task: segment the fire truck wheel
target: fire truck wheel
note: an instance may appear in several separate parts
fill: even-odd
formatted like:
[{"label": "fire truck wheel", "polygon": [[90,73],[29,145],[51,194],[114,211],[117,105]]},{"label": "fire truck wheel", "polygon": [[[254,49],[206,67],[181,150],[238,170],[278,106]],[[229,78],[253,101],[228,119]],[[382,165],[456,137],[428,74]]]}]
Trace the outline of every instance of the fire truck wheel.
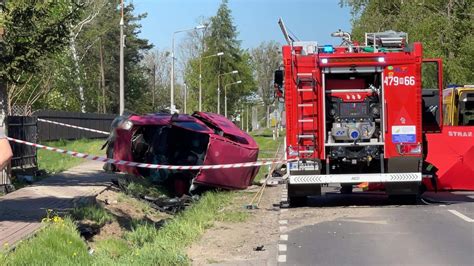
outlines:
[{"label": "fire truck wheel", "polygon": [[346,183],[345,185],[341,185],[340,193],[343,194],[352,194],[353,190],[353,188],[352,184],[347,185]]},{"label": "fire truck wheel", "polygon": [[301,207],[306,205],[307,196],[290,196],[289,199],[290,207]]},{"label": "fire truck wheel", "polygon": [[419,199],[419,195],[417,194],[409,194],[405,195],[390,195],[388,196],[389,200],[390,203],[395,204],[411,205],[415,205],[417,204]]}]

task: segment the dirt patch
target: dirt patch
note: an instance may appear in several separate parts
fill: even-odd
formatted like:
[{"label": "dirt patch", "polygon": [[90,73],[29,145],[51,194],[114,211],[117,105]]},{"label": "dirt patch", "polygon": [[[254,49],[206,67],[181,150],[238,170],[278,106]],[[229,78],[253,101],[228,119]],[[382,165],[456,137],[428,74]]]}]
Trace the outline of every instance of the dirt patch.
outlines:
[{"label": "dirt patch", "polygon": [[109,188],[96,197],[97,202],[106,210],[114,216],[114,220],[101,227],[97,234],[96,234],[88,241],[92,243],[101,240],[113,238],[122,238],[125,232],[132,230],[133,223],[139,221],[144,221],[152,223],[158,223],[170,217],[170,215],[156,211],[150,207],[147,203],[128,196],[113,188]]},{"label": "dirt patch", "polygon": [[106,240],[104,239],[115,238],[121,238],[123,235],[124,231],[123,229],[117,221],[113,221],[113,222],[106,224],[101,228],[100,233],[94,236],[93,241]]},{"label": "dirt patch", "polygon": [[[275,260],[277,248],[276,248],[279,238],[279,229],[278,224],[279,210],[273,206],[279,203],[281,192],[281,187],[267,187],[258,210],[245,210],[244,206],[248,204],[256,191],[256,189],[252,188],[242,193],[232,205],[233,211],[244,211],[251,214],[244,222],[234,222],[224,221],[216,222],[213,227],[205,232],[201,239],[188,248],[187,253],[193,265],[203,265],[215,263],[234,264],[242,263],[246,265],[262,265]],[[257,247],[263,246],[263,250],[256,251]]]}]

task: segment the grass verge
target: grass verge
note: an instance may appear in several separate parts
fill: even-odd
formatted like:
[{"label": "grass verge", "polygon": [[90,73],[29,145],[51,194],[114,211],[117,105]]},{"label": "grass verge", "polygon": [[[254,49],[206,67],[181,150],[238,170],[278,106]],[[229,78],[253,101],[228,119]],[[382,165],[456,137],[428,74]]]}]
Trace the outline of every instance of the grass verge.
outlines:
[{"label": "grass verge", "polygon": [[[78,165],[85,161],[83,159],[75,158],[68,155],[60,154],[55,152],[44,150],[38,150],[38,160],[39,168],[46,171],[49,174],[53,174],[61,172]],[[106,153],[100,149],[105,140],[94,140],[80,139],[82,140],[67,141],[63,140],[41,143],[44,145],[55,147],[63,149],[96,155],[100,155]]]},{"label": "grass verge", "polygon": [[[0,265],[118,265],[187,265],[191,263],[186,255],[186,248],[196,240],[217,221],[240,222],[248,218],[249,214],[231,207],[240,192],[208,192],[194,205],[167,222],[160,229],[153,223],[142,221],[136,221],[133,225],[131,231],[125,233],[124,237],[107,239],[96,242],[94,254],[89,255],[86,243],[80,238],[73,221],[69,218],[54,218],[32,238],[18,245],[15,250],[5,255],[0,255]],[[102,221],[106,215],[95,207],[83,208],[74,213],[79,216]]]},{"label": "grass verge", "polygon": [[97,204],[90,204],[83,206],[74,208],[71,212],[71,216],[76,220],[88,220],[96,222],[99,226],[102,226],[107,223],[112,221],[114,218],[112,215],[103,208]]},{"label": "grass verge", "polygon": [[58,217],[48,222],[47,225],[37,233],[35,237],[18,244],[14,252],[8,254],[0,255],[0,265],[85,265],[93,263],[91,257],[88,253],[86,244],[82,239],[76,229],[74,222],[68,218],[63,219]]},{"label": "grass verge", "polygon": [[[271,130],[266,129],[263,133],[257,134],[252,136],[255,140],[259,146],[260,151],[259,155],[259,159],[270,158],[274,158],[276,152],[279,146],[283,144],[283,138],[284,138],[283,134],[274,141]],[[269,171],[268,167],[262,166],[254,180],[254,183],[258,183],[261,180],[265,178]]]}]

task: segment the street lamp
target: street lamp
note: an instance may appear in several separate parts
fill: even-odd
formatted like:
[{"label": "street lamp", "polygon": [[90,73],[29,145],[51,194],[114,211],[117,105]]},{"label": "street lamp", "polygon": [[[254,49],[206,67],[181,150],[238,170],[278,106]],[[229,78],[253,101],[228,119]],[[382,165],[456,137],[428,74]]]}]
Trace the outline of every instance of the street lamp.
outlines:
[{"label": "street lamp", "polygon": [[184,82],[184,112],[186,115],[187,111],[187,84],[188,83]]},{"label": "street lamp", "polygon": [[220,92],[221,94],[220,89],[220,77],[223,76],[233,74],[237,74],[239,73],[238,70],[233,70],[233,71],[221,74],[218,75],[218,86],[217,91],[218,93],[217,97],[218,95],[217,108],[217,113],[220,114]]},{"label": "street lamp", "polygon": [[199,111],[202,111],[202,60],[205,59],[214,57],[218,56],[220,57],[224,55],[224,52],[218,52],[218,53],[203,57],[202,56],[200,60],[199,75]]},{"label": "street lamp", "polygon": [[224,90],[225,88],[224,92],[225,100],[225,115],[226,119],[228,117],[227,114],[227,96],[226,89],[227,87],[232,85],[241,84],[242,82],[240,79],[239,81],[231,83],[225,85]]},{"label": "street lamp", "polygon": [[171,78],[170,97],[170,113],[172,113],[175,111],[174,100],[174,64],[175,58],[174,54],[175,38],[175,34],[179,33],[192,31],[197,30],[204,29],[208,26],[202,25],[200,25],[190,29],[180,30],[173,32],[172,39],[172,49],[171,54],[172,58],[171,71]]},{"label": "street lamp", "polygon": [[121,2],[121,17],[119,25],[120,25],[120,60],[119,81],[119,114],[123,116],[124,110],[124,44],[125,46],[124,40],[125,36],[124,35],[124,4],[123,0]]}]

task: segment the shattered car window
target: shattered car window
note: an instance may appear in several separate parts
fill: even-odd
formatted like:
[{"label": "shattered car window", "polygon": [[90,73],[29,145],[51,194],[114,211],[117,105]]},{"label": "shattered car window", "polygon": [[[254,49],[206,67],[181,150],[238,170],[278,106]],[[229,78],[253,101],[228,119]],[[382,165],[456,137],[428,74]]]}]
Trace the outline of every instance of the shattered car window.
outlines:
[{"label": "shattered car window", "polygon": [[203,132],[207,132],[209,131],[208,128],[203,125],[197,123],[191,122],[175,122],[174,125],[187,129],[194,131]]}]

